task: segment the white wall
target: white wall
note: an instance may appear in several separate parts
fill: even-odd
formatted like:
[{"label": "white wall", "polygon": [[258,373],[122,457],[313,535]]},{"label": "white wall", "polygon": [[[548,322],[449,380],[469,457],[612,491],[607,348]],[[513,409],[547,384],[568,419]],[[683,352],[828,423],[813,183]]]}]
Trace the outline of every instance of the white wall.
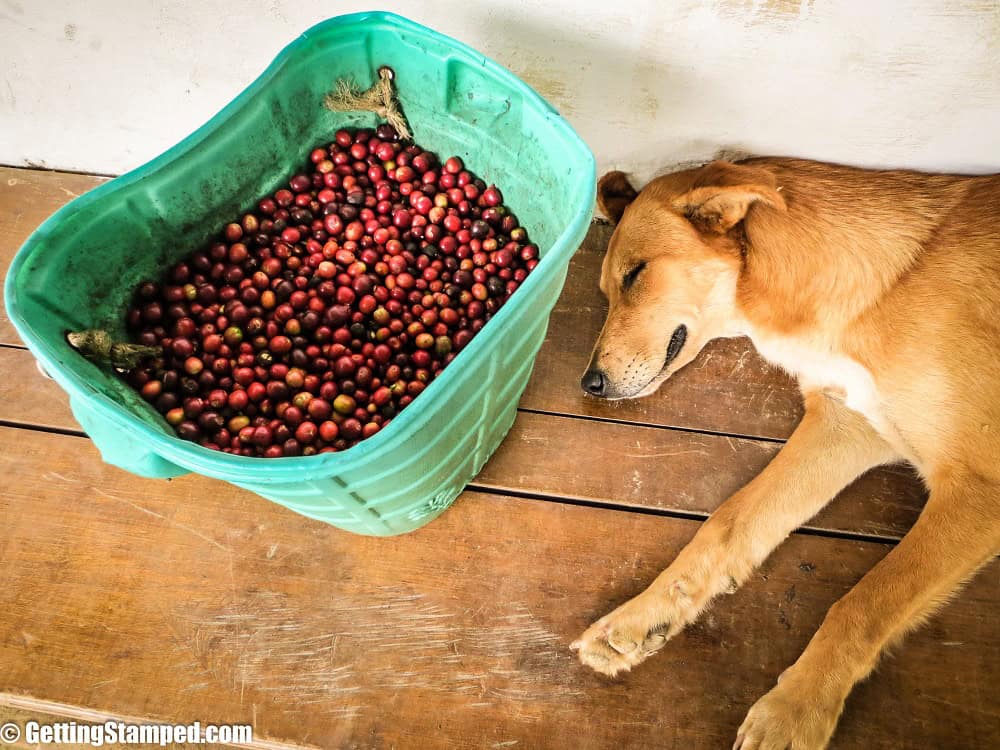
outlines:
[{"label": "white wall", "polygon": [[[622,167],[643,179],[664,166],[709,158],[719,149],[788,154],[867,165],[898,165],[939,170],[1000,171],[1000,3],[988,0],[747,0],[687,1],[527,0],[381,2],[383,6],[461,39],[512,69],[558,107],[596,152],[600,169]],[[141,0],[0,0],[0,162],[118,174],[151,158],[200,125],[247,85],[291,38],[324,17],[366,9],[368,2],[317,0],[178,0],[154,3]]]}]

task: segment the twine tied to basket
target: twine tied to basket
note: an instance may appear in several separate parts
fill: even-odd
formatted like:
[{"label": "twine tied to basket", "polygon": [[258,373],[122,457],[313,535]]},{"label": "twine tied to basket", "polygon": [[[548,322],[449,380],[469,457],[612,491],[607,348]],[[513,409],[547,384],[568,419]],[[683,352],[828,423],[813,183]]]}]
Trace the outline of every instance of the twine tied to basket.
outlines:
[{"label": "twine tied to basket", "polygon": [[127,343],[115,342],[107,331],[93,329],[76,332],[67,332],[67,340],[71,346],[87,358],[103,364],[108,364],[119,370],[130,370],[136,367],[140,361],[146,358],[159,356],[163,353],[161,347]]},{"label": "twine tied to basket", "polygon": [[406,120],[396,96],[393,82],[394,72],[388,66],[381,66],[378,71],[378,78],[368,90],[361,91],[351,79],[337,79],[334,91],[324,97],[324,106],[331,111],[371,111],[394,127],[401,140],[411,140],[412,136]]}]

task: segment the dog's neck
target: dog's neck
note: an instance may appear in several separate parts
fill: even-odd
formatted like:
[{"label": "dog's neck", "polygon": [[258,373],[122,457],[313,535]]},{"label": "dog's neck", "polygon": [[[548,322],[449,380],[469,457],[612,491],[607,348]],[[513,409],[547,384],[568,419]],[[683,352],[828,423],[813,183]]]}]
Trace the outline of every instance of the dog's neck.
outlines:
[{"label": "dog's neck", "polygon": [[736,284],[735,297],[737,315],[745,319],[749,332],[764,330],[770,335],[797,337],[806,333],[835,343],[864,312],[878,303],[916,261],[922,246],[936,224],[936,217],[924,216],[914,227],[886,226],[886,212],[877,205],[860,205],[867,196],[858,194],[845,203],[837,203],[844,195],[813,197],[808,182],[797,190],[793,183],[784,189],[788,210],[778,210],[765,206],[755,206],[748,214],[742,229],[743,264]]}]

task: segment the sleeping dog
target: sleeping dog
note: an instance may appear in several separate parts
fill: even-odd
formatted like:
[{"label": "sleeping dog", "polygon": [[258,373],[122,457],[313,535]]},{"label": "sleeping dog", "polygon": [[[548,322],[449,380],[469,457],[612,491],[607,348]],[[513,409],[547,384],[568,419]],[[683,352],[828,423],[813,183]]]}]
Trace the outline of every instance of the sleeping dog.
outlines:
[{"label": "sleeping dog", "polygon": [[736,749],[801,750],[827,747],[851,687],[871,673],[882,651],[918,625],[1000,550],[1000,188],[1000,176],[969,177],[897,171],[869,171],[796,159],[760,158],[737,163],[719,162],[657,178],[639,193],[619,171],[603,176],[598,187],[599,206],[617,225],[604,260],[600,284],[610,309],[581,385],[588,394],[606,399],[637,398],[653,393],[715,337],[749,336],[760,355],[796,377],[805,403],[804,418],[768,468],[716,510],[676,559],[645,591],[593,624],[573,645],[583,663],[609,676],[635,667],[701,614],[713,598],[742,584],[773,549],[859,475],[883,463],[910,462],[931,491],[922,515],[904,539],[833,607],[801,656],[750,710],[737,735]]}]

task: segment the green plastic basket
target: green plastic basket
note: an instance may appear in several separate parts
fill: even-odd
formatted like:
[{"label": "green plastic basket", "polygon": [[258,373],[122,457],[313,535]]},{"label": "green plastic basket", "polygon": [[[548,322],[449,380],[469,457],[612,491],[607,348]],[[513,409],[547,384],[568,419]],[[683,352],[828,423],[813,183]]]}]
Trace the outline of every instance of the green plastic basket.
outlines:
[{"label": "green plastic basket", "polygon": [[[416,529],[442,512],[478,472],[509,430],[571,258],[587,229],[594,199],[595,165],[591,152],[559,114],[516,76],[465,45],[397,15],[372,12],[337,17],[316,25],[286,47],[255,82],[196,132],[151,162],[78,198],[47,220],[26,242],[13,261],[4,286],[8,313],[22,338],[46,370],[69,394],[73,413],[109,463],[146,477],[173,477],[192,471],[246,488],[302,514],[363,535],[392,535]],[[364,87],[384,64],[394,68],[399,97],[418,142],[444,156],[457,153],[483,180],[496,183],[541,250],[541,261],[516,294],[415,402],[375,436],[342,453],[271,460],[230,456],[178,439],[159,414],[119,379],[76,354],[65,341],[65,331],[100,327],[124,337],[124,311],[139,279],[155,277],[300,169],[313,146],[330,141],[337,127],[376,125],[375,115],[332,113],[321,105],[336,78],[351,76]]]}]

